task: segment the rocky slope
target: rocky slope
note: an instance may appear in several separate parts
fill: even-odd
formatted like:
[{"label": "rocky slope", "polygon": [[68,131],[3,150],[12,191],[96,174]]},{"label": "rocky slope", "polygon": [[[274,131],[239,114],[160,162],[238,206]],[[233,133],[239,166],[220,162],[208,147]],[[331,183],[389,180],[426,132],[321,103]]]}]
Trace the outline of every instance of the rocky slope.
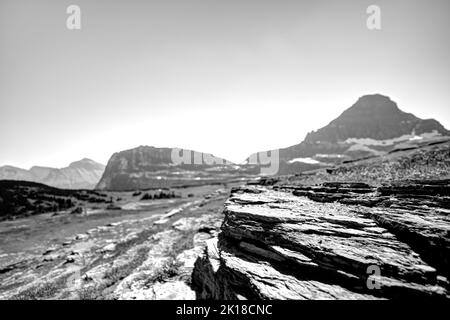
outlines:
[{"label": "rocky slope", "polygon": [[8,166],[0,167],[0,180],[16,180],[36,182],[45,184],[54,187],[65,189],[91,189],[95,187],[104,171],[105,166],[89,159],[85,158],[79,161],[73,162],[67,167],[58,169],[56,168],[34,166],[29,170]]},{"label": "rocky slope", "polygon": [[450,134],[439,122],[433,119],[421,119],[409,113],[404,112],[398,108],[397,104],[388,97],[378,94],[361,96],[355,104],[346,110],[337,118],[332,121],[326,126],[316,131],[308,133],[304,141],[296,145],[280,150],[280,174],[299,173],[297,172],[314,169],[348,160],[370,156],[382,155],[397,148],[405,148],[419,144],[425,141],[436,139]]},{"label": "rocky slope", "polygon": [[[241,169],[230,162],[226,160],[207,154],[189,150],[186,154],[188,156],[185,162],[179,163],[172,158],[172,148],[160,148],[149,146],[141,146],[136,148],[115,153],[110,159],[103,175],[96,188],[102,190],[129,190],[153,188],[195,185],[201,185],[235,179],[245,174]],[[183,154],[180,151],[180,159]]]},{"label": "rocky slope", "polygon": [[269,186],[246,186],[234,189],[224,208],[225,218],[218,238],[209,241],[203,256],[196,261],[192,279],[198,298],[208,299],[375,299],[417,297],[448,298],[450,260],[450,180],[433,181],[410,181],[385,185],[377,188],[363,183],[327,183],[316,186],[285,185]]}]

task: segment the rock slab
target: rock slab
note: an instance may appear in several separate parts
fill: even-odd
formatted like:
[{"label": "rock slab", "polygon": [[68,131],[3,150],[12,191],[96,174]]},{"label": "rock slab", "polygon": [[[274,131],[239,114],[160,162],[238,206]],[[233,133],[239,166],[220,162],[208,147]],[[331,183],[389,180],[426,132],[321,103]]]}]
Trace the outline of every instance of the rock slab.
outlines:
[{"label": "rock slab", "polygon": [[[362,184],[329,184],[313,187],[273,187],[252,185],[234,189],[224,208],[225,217],[218,238],[209,241],[204,254],[196,261],[192,277],[192,282],[198,298],[207,299],[388,299],[418,297],[439,298],[448,298],[449,243],[450,225],[448,209],[442,199],[448,195],[449,182],[417,181],[376,188]],[[413,192],[408,191],[407,183],[411,184]]]}]

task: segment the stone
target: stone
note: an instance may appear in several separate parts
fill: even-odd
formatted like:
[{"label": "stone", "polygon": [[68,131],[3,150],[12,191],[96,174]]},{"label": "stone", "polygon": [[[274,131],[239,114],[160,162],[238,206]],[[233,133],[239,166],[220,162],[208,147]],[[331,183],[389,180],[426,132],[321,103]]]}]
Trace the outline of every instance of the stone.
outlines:
[{"label": "stone", "polygon": [[43,255],[47,255],[55,251],[56,249],[57,251],[57,247],[49,247],[43,254]]},{"label": "stone", "polygon": [[77,234],[74,238],[74,240],[86,240],[89,236],[86,234]]},{"label": "stone", "polygon": [[[390,188],[390,199],[378,188],[363,184],[330,183],[313,187],[271,187],[254,185],[233,189],[224,209],[225,218],[215,245],[209,244],[200,258],[196,261],[192,277],[193,286],[199,299],[236,299],[241,296],[250,299],[388,299],[402,297],[448,297],[449,244],[450,224],[448,216],[435,211],[441,204],[430,189],[442,194],[447,185],[440,182],[438,187],[427,181],[428,187],[422,187],[431,205],[423,208],[420,192],[397,192]],[[398,203],[396,207],[388,206],[394,202]],[[375,284],[375,289],[368,284]]]},{"label": "stone", "polygon": [[103,247],[101,250],[103,253],[110,252],[114,251],[116,249],[116,245],[112,243],[110,244],[109,244]]},{"label": "stone", "polygon": [[50,262],[56,260],[59,256],[55,254],[48,254],[50,255],[46,255],[43,260],[43,261],[48,262]]}]

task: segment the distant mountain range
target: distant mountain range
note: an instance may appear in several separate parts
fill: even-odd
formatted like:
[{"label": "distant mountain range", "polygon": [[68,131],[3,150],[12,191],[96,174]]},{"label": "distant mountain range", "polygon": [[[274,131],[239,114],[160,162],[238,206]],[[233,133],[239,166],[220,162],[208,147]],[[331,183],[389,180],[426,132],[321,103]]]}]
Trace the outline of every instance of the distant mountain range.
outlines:
[{"label": "distant mountain range", "polygon": [[85,158],[79,161],[73,162],[67,167],[63,168],[57,168],[34,166],[29,170],[24,169],[11,166],[4,166],[0,167],[0,180],[20,180],[36,182],[63,189],[93,189],[96,185],[104,172],[105,166],[92,160]]},{"label": "distant mountain range", "polygon": [[[106,167],[91,160],[85,159],[72,163],[66,168],[59,169],[42,167],[34,167],[28,170],[8,166],[0,167],[0,179],[24,180],[38,182],[57,187],[74,189],[83,188],[94,188],[104,190],[127,190],[208,184],[239,180],[257,176],[265,165],[253,163],[259,156],[251,155],[244,164],[238,165],[205,153],[189,150],[185,151],[191,162],[177,163],[173,158],[173,149],[148,146],[141,146],[136,148],[115,153],[110,159]],[[386,154],[396,149],[405,149],[439,139],[444,136],[450,136],[450,132],[434,119],[421,119],[409,113],[403,112],[389,97],[378,94],[362,96],[339,116],[324,127],[309,133],[301,143],[279,150],[278,174],[291,174],[330,166],[355,159]]]},{"label": "distant mountain range", "polygon": [[[290,174],[330,166],[348,160],[370,156],[382,155],[396,148],[406,148],[414,144],[450,134],[438,121],[431,119],[423,120],[409,113],[401,111],[395,103],[389,97],[378,94],[362,96],[358,101],[326,126],[316,131],[308,133],[304,141],[296,145],[279,150],[279,167],[278,174]],[[123,190],[181,185],[201,184],[259,175],[262,165],[256,165],[248,160],[256,158],[251,156],[244,165],[237,165],[225,160],[221,159],[222,165],[193,164],[175,164],[171,158],[171,148],[161,148],[142,146],[137,148],[120,152],[113,155],[109,161],[102,178],[97,186],[98,189],[113,190]],[[192,151],[192,159],[195,152],[200,159],[206,154]]]},{"label": "distant mountain range", "polygon": [[304,141],[296,145],[285,148],[279,150],[280,160],[280,167],[279,174],[289,174],[318,168],[357,158],[382,155],[394,149],[403,148],[428,140],[450,135],[450,131],[446,130],[439,122],[433,119],[421,119],[410,113],[404,112],[398,108],[397,104],[388,97],[378,94],[361,96],[354,104],[326,126],[316,131],[308,133]]}]

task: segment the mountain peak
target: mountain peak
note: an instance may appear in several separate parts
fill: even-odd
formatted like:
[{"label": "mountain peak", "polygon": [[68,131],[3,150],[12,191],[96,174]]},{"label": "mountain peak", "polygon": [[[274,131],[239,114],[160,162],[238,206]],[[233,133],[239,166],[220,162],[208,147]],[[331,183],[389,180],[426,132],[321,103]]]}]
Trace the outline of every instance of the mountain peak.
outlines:
[{"label": "mountain peak", "polygon": [[450,136],[450,132],[434,119],[421,119],[410,113],[402,111],[390,97],[378,93],[360,96],[355,103],[327,125],[315,131],[308,133],[304,141],[296,145],[280,150],[280,158],[284,161],[292,161],[298,159],[305,161],[311,159],[323,162],[325,157],[340,159],[344,157],[354,157],[370,155],[378,155],[393,149],[397,143],[403,143],[415,139],[430,139],[442,136]]},{"label": "mountain peak", "polygon": [[438,122],[434,120],[423,120],[409,113],[404,112],[398,108],[397,104],[388,97],[380,94],[363,95],[349,108],[344,111],[340,116],[332,121],[326,126],[318,130],[308,134],[305,141],[309,143],[323,142],[325,141],[333,143],[340,141],[344,141],[349,138],[370,138],[379,140],[396,138],[414,132],[417,134],[428,133],[435,131],[441,134],[448,134],[448,131]]},{"label": "mountain peak", "polygon": [[69,168],[75,168],[94,169],[104,170],[104,165],[96,162],[88,158],[82,158],[84,159],[70,163]]},{"label": "mountain peak", "polygon": [[364,95],[360,97],[359,98],[357,102],[377,102],[375,101],[388,103],[391,102],[392,104],[392,101],[389,96],[384,95],[377,93],[373,94],[370,94]]},{"label": "mountain peak", "polygon": [[379,115],[386,116],[394,114],[399,115],[401,114],[406,115],[408,114],[404,112],[398,108],[397,104],[388,97],[380,94],[363,95],[349,108],[342,113],[341,117],[346,116],[350,114],[364,114],[368,116],[371,115]]}]

